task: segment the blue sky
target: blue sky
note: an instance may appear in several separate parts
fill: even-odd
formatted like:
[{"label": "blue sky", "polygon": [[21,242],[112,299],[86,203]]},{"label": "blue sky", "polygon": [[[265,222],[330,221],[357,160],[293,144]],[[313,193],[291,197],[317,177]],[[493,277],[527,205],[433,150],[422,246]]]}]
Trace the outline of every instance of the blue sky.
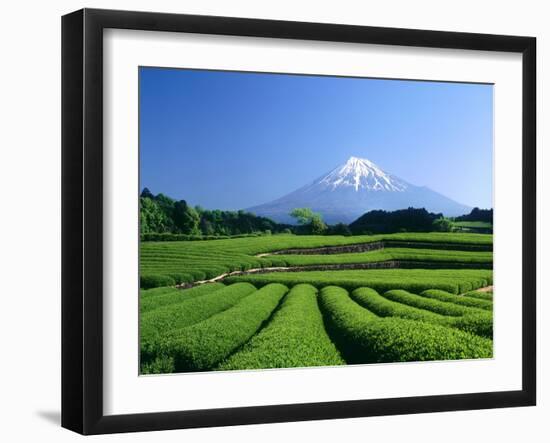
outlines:
[{"label": "blue sky", "polygon": [[154,68],[141,67],[140,72],[140,187],[147,187],[155,194],[160,193],[211,209],[240,209],[268,202],[311,182],[344,162],[351,156],[368,158],[387,172],[416,185],[426,186],[464,204],[486,208],[492,205],[493,86],[489,85],[269,74]]}]

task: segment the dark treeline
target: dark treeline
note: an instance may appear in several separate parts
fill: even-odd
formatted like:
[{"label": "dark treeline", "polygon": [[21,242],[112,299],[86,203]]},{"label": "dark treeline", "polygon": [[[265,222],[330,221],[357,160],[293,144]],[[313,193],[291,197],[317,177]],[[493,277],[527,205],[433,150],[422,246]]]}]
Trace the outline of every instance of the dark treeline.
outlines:
[{"label": "dark treeline", "polygon": [[455,221],[479,221],[493,223],[493,209],[482,209],[475,207],[469,214],[460,216],[455,218]]},{"label": "dark treeline", "polygon": [[207,210],[200,207],[189,206],[185,200],[174,200],[162,194],[154,195],[145,187],[140,196],[140,231],[141,235],[160,234],[170,234],[192,236],[232,236],[245,234],[290,232],[289,225],[279,224],[267,218],[258,216],[241,210],[237,211]]},{"label": "dark treeline", "polygon": [[[448,232],[456,230],[451,220],[438,213],[432,213],[423,208],[410,208],[394,211],[374,210],[364,214],[349,225],[342,223],[327,226],[323,221],[321,215],[308,208],[295,208],[291,215],[297,219],[298,225],[280,224],[268,218],[259,216],[242,210],[236,211],[207,210],[197,206],[189,206],[185,200],[175,200],[162,194],[154,195],[145,187],[140,195],[140,232],[142,240],[188,240],[285,233],[291,233],[299,235],[353,235],[404,232],[428,232],[439,231]],[[455,221],[479,221],[492,222],[493,210],[474,208],[469,214],[454,218]]]},{"label": "dark treeline", "polygon": [[407,209],[393,211],[375,210],[366,213],[350,224],[349,228],[354,235],[360,234],[379,233],[406,232],[428,232],[436,230],[448,230],[447,225],[443,226],[438,226],[437,220],[445,220],[442,214],[429,213],[425,208],[409,208]]}]

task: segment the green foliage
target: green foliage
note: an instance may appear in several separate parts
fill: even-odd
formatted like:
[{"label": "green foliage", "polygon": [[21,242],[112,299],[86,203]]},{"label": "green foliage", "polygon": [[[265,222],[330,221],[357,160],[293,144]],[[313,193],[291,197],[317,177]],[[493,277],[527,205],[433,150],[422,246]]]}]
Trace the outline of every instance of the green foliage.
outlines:
[{"label": "green foliage", "polygon": [[[468,269],[451,270],[401,269],[374,269],[370,270],[319,271],[297,272],[280,272],[264,274],[253,274],[228,277],[224,280],[230,283],[247,281],[259,286],[276,282],[291,285],[302,283],[310,284],[319,288],[329,285],[340,286],[350,290],[360,287],[369,287],[381,292],[396,288],[403,289],[413,292],[421,292],[428,289],[436,288],[457,294],[487,285],[492,282],[492,271],[488,270]],[[454,305],[458,310],[462,307]]]},{"label": "green foliage", "polygon": [[182,233],[192,235],[199,235],[200,231],[198,227],[199,225],[200,219],[199,215],[196,210],[192,207],[188,206],[186,202],[183,200],[174,203],[173,216],[173,220],[176,230]]},{"label": "green foliage", "polygon": [[340,223],[333,225],[329,226],[326,233],[329,235],[336,235],[351,236],[352,234],[351,230],[350,229],[347,224],[341,223]]},{"label": "green foliage", "polygon": [[[141,292],[140,301],[140,313],[143,313],[164,306],[186,301],[215,291],[224,287],[223,283],[208,283],[184,290],[175,288],[157,288]],[[148,292],[152,291],[157,292],[156,295],[149,296]]]},{"label": "green foliage", "polygon": [[460,221],[456,222],[456,221],[452,223],[454,226],[464,228],[475,228],[488,229],[492,229],[493,225],[489,222],[477,221]]},{"label": "green foliage", "polygon": [[266,327],[245,344],[243,348],[223,362],[217,369],[222,370],[303,367],[340,365],[345,363],[334,345],[326,333],[323,323],[323,319],[317,303],[317,290],[311,285],[296,285],[285,298],[281,307],[275,314]]},{"label": "green foliage", "polygon": [[493,304],[491,300],[480,299],[473,297],[465,296],[458,296],[442,291],[433,289],[424,291],[419,295],[426,297],[436,299],[445,302],[449,302],[465,306],[478,308],[487,310],[492,312],[493,308]]},{"label": "green foliage", "polygon": [[450,360],[470,358],[492,358],[493,341],[458,330],[419,321],[391,317],[381,318],[353,301],[344,289],[336,287],[326,287],[320,293],[320,306],[329,328],[329,333],[348,363],[353,364],[388,362],[440,360]]},{"label": "green foliage", "polygon": [[477,291],[475,290],[462,294],[466,297],[473,298],[490,301],[492,302],[493,300],[493,291]]},{"label": "green foliage", "polygon": [[[162,194],[154,195],[145,187],[140,197],[140,234],[171,234],[198,237],[203,235],[208,236],[230,236],[264,231],[280,232],[290,226],[279,224],[265,217],[260,217],[244,211],[232,211],[206,210],[198,206],[194,208],[188,205],[185,200],[176,201]],[[189,239],[182,236],[182,240]]]},{"label": "green foliage", "polygon": [[295,218],[300,225],[307,226],[308,230],[308,234],[319,235],[324,233],[327,229],[327,227],[319,213],[314,212],[309,208],[295,208],[291,211],[290,215]]},{"label": "green foliage", "polygon": [[354,301],[381,317],[397,317],[450,327],[462,330],[473,334],[492,339],[493,334],[491,313],[483,311],[468,311],[462,316],[449,316],[429,311],[390,300],[381,296],[375,291],[369,288],[361,288],[354,290],[351,296]]},{"label": "green foliage", "polygon": [[432,226],[434,231],[441,232],[452,232],[453,230],[453,223],[449,218],[441,217],[433,221]]},{"label": "green foliage", "polygon": [[391,290],[385,293],[384,297],[393,301],[415,307],[420,309],[424,309],[430,311],[443,315],[450,316],[461,316],[471,314],[487,314],[487,312],[479,309],[446,302],[413,294],[412,294],[404,290],[395,289],[397,290]]},{"label": "green foliage", "polygon": [[161,354],[174,357],[175,372],[208,370],[221,361],[246,342],[260,329],[262,325],[270,316],[288,290],[286,286],[276,284],[265,287],[253,293],[231,308],[183,330],[162,345]]},{"label": "green foliage", "polygon": [[161,344],[177,331],[206,319],[215,314],[231,307],[248,295],[255,291],[255,287],[247,283],[241,283],[222,288],[210,293],[174,304],[169,304],[141,314],[140,319],[140,337],[141,363],[148,363],[158,356]]},{"label": "green foliage", "polygon": [[167,275],[157,274],[141,274],[140,277],[140,287],[146,289],[165,286],[172,286],[176,285],[176,281],[171,277]]},{"label": "green foliage", "polygon": [[334,264],[349,264],[372,263],[396,260],[401,261],[428,262],[446,262],[456,264],[464,263],[469,264],[477,263],[482,264],[492,264],[493,258],[493,253],[485,251],[461,251],[437,249],[395,248],[390,247],[382,249],[358,253],[330,254],[313,254],[309,255],[295,254],[280,254],[276,257],[283,261],[289,266],[301,266]]},{"label": "green foliage", "polygon": [[324,233],[327,229],[327,226],[323,221],[320,216],[316,216],[311,219],[311,221],[309,225],[311,234],[315,235],[319,235]]},{"label": "green foliage", "polygon": [[433,222],[443,215],[431,213],[423,208],[410,208],[393,211],[374,210],[364,214],[349,225],[349,227],[353,234],[376,233],[409,232],[428,232],[433,230]]},{"label": "green foliage", "polygon": [[[478,234],[432,233],[406,233],[369,236],[299,236],[282,234],[278,235],[240,238],[180,242],[176,241],[142,242],[140,250],[140,271],[142,275],[142,288],[149,288],[163,285],[173,285],[177,283],[171,275],[175,276],[184,281],[194,281],[213,277],[227,272],[272,266],[285,266],[287,262],[279,254],[256,258],[256,255],[284,249],[350,245],[356,243],[367,243],[383,241],[395,241],[408,242],[412,248],[416,243],[453,244],[484,246],[491,247],[493,236]],[[492,254],[469,255],[486,261]],[[449,254],[466,260],[466,256],[458,251]],[[147,278],[151,276],[168,276],[167,281]],[[435,288],[447,290],[444,286],[426,286],[422,290]],[[419,248],[415,254],[419,256],[424,254]],[[330,256],[324,256],[318,260],[330,260]],[[446,251],[440,251],[437,255],[444,257]],[[300,256],[295,256],[290,260],[300,260]],[[473,289],[472,287],[461,292]],[[304,256],[303,260],[309,260]],[[455,292],[453,288],[449,292]]]},{"label": "green foliage", "polygon": [[493,209],[481,209],[475,206],[469,214],[460,216],[455,218],[455,221],[477,221],[490,223],[492,226],[493,222]]},{"label": "green foliage", "polygon": [[290,216],[296,218],[297,222],[302,225],[306,225],[309,224],[316,214],[309,208],[295,208],[290,212]]}]

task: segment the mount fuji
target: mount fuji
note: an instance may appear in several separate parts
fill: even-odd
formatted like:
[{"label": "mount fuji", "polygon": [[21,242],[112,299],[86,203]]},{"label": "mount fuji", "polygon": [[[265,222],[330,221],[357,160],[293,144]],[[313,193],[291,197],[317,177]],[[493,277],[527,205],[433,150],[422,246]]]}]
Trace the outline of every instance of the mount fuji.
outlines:
[{"label": "mount fuji", "polygon": [[413,185],[393,175],[387,173],[371,161],[362,158],[350,157],[346,162],[311,183],[273,201],[246,209],[256,215],[268,217],[280,223],[293,223],[294,219],[289,214],[294,208],[307,207],[321,214],[327,223],[349,223],[370,210],[386,210],[391,211],[410,207],[422,208],[435,213],[442,213],[447,216],[457,216],[470,212],[471,207],[459,203],[426,187]]}]

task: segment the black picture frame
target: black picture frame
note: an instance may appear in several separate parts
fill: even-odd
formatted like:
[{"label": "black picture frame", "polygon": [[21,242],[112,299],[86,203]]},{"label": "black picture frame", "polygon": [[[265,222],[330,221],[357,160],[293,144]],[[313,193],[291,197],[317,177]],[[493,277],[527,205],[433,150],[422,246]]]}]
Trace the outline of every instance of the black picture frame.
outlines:
[{"label": "black picture frame", "polygon": [[[84,9],[63,16],[62,21],[62,426],[82,434],[95,434],[312,420],[536,405],[536,80],[536,38],[526,37],[402,29],[222,17]],[[102,277],[103,255],[103,183],[103,107],[103,30],[109,28],[308,40],[509,52],[522,54],[523,74],[522,120],[523,252],[522,283],[522,390],[512,391],[312,403],[105,416],[103,412],[103,322]]]}]

